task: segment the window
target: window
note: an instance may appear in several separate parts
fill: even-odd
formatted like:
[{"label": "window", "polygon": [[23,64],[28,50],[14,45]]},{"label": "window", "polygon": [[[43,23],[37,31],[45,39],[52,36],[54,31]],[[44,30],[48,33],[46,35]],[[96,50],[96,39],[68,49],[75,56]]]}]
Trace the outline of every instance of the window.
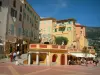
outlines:
[{"label": "window", "polygon": [[36,23],[35,25],[35,29],[37,29]]},{"label": "window", "polygon": [[20,36],[22,32],[21,33],[21,28],[18,28],[18,35]]},{"label": "window", "polygon": [[12,8],[11,9],[11,16],[17,18],[17,11]]},{"label": "window", "polygon": [[33,16],[34,18],[34,14],[33,12]]},{"label": "window", "polygon": [[2,5],[2,1],[0,1],[0,8]]},{"label": "window", "polygon": [[22,21],[22,15],[20,13],[19,17],[19,21]]},{"label": "window", "polygon": [[1,12],[2,1],[0,1],[0,10]]},{"label": "window", "polygon": [[48,32],[50,32],[50,27],[48,27]]},{"label": "window", "polygon": [[31,30],[31,37],[33,37],[33,32]]},{"label": "window", "polygon": [[80,31],[80,34],[82,34],[82,31]]},{"label": "window", "polygon": [[33,28],[33,24],[32,22],[32,26]]},{"label": "window", "polygon": [[27,9],[29,12],[29,7],[27,5]]},{"label": "window", "polygon": [[26,9],[26,5],[25,3],[25,7]]},{"label": "window", "polygon": [[30,10],[31,15],[32,13],[32,11]]},{"label": "window", "polygon": [[13,36],[14,32],[14,25],[12,23],[11,28],[11,33]]},{"label": "window", "polygon": [[36,17],[35,15],[35,19],[36,21]]},{"label": "window", "polygon": [[26,19],[26,13],[24,12],[23,20],[24,19]]},{"label": "window", "polygon": [[57,29],[55,29],[55,32],[57,32]]},{"label": "window", "polygon": [[20,6],[20,12],[22,12],[22,6]]},{"label": "window", "polygon": [[30,19],[30,24],[31,22],[31,17]]},{"label": "window", "polygon": [[27,21],[29,21],[29,15],[27,15]]},{"label": "window", "polygon": [[13,0],[13,7],[16,7],[16,0]]},{"label": "window", "polygon": [[71,31],[71,27],[69,27],[68,26],[67,31]]},{"label": "window", "polygon": [[83,29],[83,27],[80,28]]},{"label": "window", "polygon": [[65,27],[61,27],[60,26],[59,31],[65,31]]}]

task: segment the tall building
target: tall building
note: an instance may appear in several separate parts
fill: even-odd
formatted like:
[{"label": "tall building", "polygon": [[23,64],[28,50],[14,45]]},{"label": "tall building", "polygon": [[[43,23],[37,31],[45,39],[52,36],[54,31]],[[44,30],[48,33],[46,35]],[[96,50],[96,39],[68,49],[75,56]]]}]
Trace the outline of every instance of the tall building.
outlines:
[{"label": "tall building", "polygon": [[88,46],[88,43],[86,37],[85,30],[85,26],[81,25],[77,23],[74,22],[76,22],[75,19],[69,19],[61,20],[57,20],[53,18],[42,18],[40,22],[40,33],[42,37],[41,36],[42,40],[42,43],[47,42],[45,41],[55,44],[53,42],[49,41],[48,40],[52,39],[50,40],[54,41],[54,37],[63,36],[63,37],[67,37],[68,38],[68,42],[67,46],[70,47],[75,47],[77,49],[81,49],[85,46]]},{"label": "tall building", "polygon": [[57,19],[56,24],[57,25],[53,26],[53,33],[56,37],[59,36],[67,37],[68,39],[68,44],[66,45],[71,46],[73,42],[74,42],[76,38],[76,34],[74,33],[76,33],[75,24],[75,20],[73,19],[67,19],[65,20],[58,20]]},{"label": "tall building", "polygon": [[39,41],[39,27],[40,17],[31,6],[26,0],[0,0],[0,35],[1,39],[3,42],[5,52],[9,53],[9,52],[13,50],[13,49],[20,50],[20,51],[23,50],[22,53],[27,50],[29,42],[30,43],[38,43]]},{"label": "tall building", "polygon": [[75,24],[76,28],[76,34],[77,40],[80,42],[78,42],[80,45],[80,49],[82,49],[85,45],[87,47],[88,46],[88,42],[86,36],[86,30],[85,26],[82,25],[78,23]]},{"label": "tall building", "polygon": [[[42,18],[40,22],[40,32],[42,40],[42,43],[47,42],[45,41],[52,43],[54,42],[54,37],[61,36],[67,37],[69,41],[68,44],[69,45],[71,45],[73,41],[75,41],[76,36],[75,38],[76,35],[75,32],[76,31],[75,26],[75,22],[74,24],[75,20],[73,19],[61,20],[57,20],[53,18]],[[62,28],[64,28],[63,32],[62,29]],[[51,41],[48,41],[49,40]]]},{"label": "tall building", "polygon": [[41,41],[42,39],[41,43],[47,42],[52,43],[53,41],[53,37],[52,39],[53,35],[53,30],[52,32],[53,28],[53,27],[56,23],[56,19],[52,18],[41,18],[40,23],[40,28],[39,26]]}]

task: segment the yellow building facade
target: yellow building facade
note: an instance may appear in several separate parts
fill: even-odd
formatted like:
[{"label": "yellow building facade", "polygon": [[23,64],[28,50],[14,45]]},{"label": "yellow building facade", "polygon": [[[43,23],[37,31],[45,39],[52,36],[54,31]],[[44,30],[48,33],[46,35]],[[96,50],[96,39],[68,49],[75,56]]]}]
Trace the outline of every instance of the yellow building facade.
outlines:
[{"label": "yellow building facade", "polygon": [[[83,53],[80,51],[78,51],[74,49],[67,49],[69,48],[65,45],[57,45],[51,44],[53,45],[49,44],[50,45],[44,44],[30,44],[29,46],[28,55],[28,59],[26,60],[24,60],[24,64],[33,65],[44,65],[48,66],[63,65],[68,65],[69,64],[68,61],[69,60],[73,61],[72,60],[76,61],[79,60],[80,62],[80,58],[84,58],[85,57]],[[96,52],[90,47],[91,48],[87,48],[89,49],[89,53],[87,57],[90,58],[94,58],[95,57],[94,53]],[[77,62],[74,64],[79,64]]]},{"label": "yellow building facade", "polygon": [[32,65],[30,64],[35,65],[45,65],[49,66],[56,65],[67,65],[67,56],[68,50],[67,52],[66,46],[54,45],[39,44],[30,44],[29,49],[28,56],[28,60],[24,61],[24,64]]},{"label": "yellow building facade", "polygon": [[76,37],[75,30],[76,32],[74,20],[70,19],[67,20],[60,20],[56,21],[56,25],[54,26],[53,27],[53,35],[57,36],[56,37],[60,36],[67,37],[68,38],[68,42],[67,46],[71,46],[71,43],[72,45],[74,40],[75,42]]},{"label": "yellow building facade", "polygon": [[[40,22],[40,30],[44,30],[45,28],[45,32],[41,32],[41,34],[46,34],[47,36],[45,37],[51,39],[52,42],[48,41],[49,42],[51,43],[49,44],[55,44],[54,40],[55,42],[55,37],[62,36],[68,38],[68,42],[67,46],[69,47],[73,47],[73,45],[76,49],[83,50],[81,49],[85,46],[88,47],[88,42],[86,36],[85,26],[81,25],[77,23],[74,22],[77,22],[73,19],[58,20],[57,20],[53,18],[42,18]],[[50,38],[48,35],[49,33],[51,36]]]},{"label": "yellow building facade", "polygon": [[86,30],[85,26],[79,24],[75,24],[76,28],[76,37],[78,42],[79,40],[79,45],[80,45],[79,47],[82,51],[83,47],[88,47],[88,41],[86,37]]}]

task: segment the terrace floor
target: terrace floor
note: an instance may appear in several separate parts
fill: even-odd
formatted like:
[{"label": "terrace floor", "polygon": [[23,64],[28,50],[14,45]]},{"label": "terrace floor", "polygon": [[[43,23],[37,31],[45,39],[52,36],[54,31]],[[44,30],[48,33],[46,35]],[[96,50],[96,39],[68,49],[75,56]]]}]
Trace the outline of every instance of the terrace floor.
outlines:
[{"label": "terrace floor", "polygon": [[100,75],[100,65],[97,66],[97,67],[92,64],[87,66],[74,65],[62,66],[28,66],[22,65],[18,66],[10,62],[3,62],[5,63],[0,62],[0,75]]}]

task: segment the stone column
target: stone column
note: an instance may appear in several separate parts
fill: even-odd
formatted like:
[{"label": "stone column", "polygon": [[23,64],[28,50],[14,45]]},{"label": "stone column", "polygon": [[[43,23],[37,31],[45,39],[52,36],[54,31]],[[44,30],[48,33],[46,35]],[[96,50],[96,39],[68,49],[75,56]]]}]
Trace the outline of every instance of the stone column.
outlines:
[{"label": "stone column", "polygon": [[58,55],[57,58],[57,64],[55,65],[61,65],[61,54],[56,54]]},{"label": "stone column", "polygon": [[65,54],[65,65],[68,65],[67,58],[67,54]]},{"label": "stone column", "polygon": [[31,54],[29,52],[28,57],[28,65],[32,64],[31,63]]},{"label": "stone column", "polygon": [[50,66],[50,64],[49,53],[47,53],[46,57],[47,55],[46,60],[46,65],[49,66]]},{"label": "stone column", "polygon": [[39,53],[36,53],[36,64],[39,65]]}]

